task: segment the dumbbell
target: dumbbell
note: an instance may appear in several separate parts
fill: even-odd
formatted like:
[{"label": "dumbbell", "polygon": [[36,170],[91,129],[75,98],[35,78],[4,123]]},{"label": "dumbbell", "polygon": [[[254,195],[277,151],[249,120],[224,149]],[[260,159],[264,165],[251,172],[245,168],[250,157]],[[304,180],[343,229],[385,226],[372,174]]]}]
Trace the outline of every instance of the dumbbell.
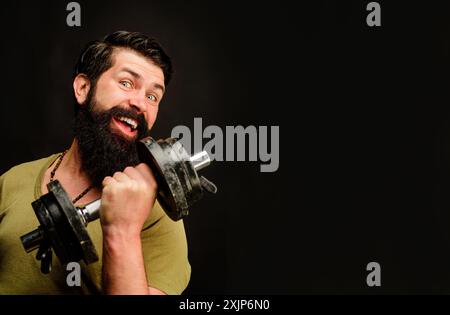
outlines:
[{"label": "dumbbell", "polygon": [[[40,225],[38,228],[22,236],[21,241],[27,253],[38,249],[36,258],[41,261],[41,272],[50,273],[53,250],[62,264],[83,260],[87,264],[98,261],[98,255],[86,228],[89,223],[99,218],[101,206],[101,199],[96,200],[81,208],[74,206],[66,192],[57,179],[47,184],[48,193],[31,203]],[[156,141],[149,136],[137,142],[137,149],[140,162],[146,163],[151,169],[158,184],[158,190],[157,199],[164,211],[172,220],[177,221],[188,215],[190,207],[203,196],[204,191],[216,193],[218,188],[203,176],[198,176],[197,172],[210,164],[210,158],[206,150],[190,156],[177,138],[169,138]]]}]

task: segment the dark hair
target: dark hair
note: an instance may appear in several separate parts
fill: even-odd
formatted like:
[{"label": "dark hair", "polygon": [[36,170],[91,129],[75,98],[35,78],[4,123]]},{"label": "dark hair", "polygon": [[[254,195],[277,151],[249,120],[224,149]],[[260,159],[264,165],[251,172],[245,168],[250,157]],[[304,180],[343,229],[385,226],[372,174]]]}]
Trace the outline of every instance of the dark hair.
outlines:
[{"label": "dark hair", "polygon": [[[131,49],[152,60],[154,64],[158,66],[162,69],[164,76],[164,82],[166,86],[169,84],[172,74],[172,66],[170,58],[165,52],[157,40],[139,32],[118,31],[106,36],[101,40],[92,41],[86,45],[79,57],[75,67],[74,78],[79,74],[83,73],[87,76],[91,83],[91,91],[92,93],[101,74],[109,69],[113,65],[113,61],[111,57],[115,48],[126,48]],[[79,109],[76,103],[75,112]]]}]

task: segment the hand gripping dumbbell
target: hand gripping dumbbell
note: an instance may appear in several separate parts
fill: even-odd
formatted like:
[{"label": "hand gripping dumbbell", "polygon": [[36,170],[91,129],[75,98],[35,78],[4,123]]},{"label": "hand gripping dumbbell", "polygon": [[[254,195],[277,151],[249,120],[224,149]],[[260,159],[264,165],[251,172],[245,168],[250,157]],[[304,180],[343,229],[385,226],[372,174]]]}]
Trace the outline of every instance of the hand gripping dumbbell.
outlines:
[{"label": "hand gripping dumbbell", "polygon": [[[88,264],[98,261],[98,255],[86,228],[87,224],[99,218],[99,214],[101,207],[101,199],[96,200],[81,208],[75,207],[57,179],[47,185],[49,191],[31,204],[40,224],[38,228],[22,236],[21,241],[27,253],[38,249],[36,258],[41,261],[41,272],[49,273],[51,268],[53,250],[62,264],[78,261],[82,259]],[[165,212],[172,220],[177,221],[188,215],[189,208],[203,196],[203,190],[215,194],[217,190],[215,185],[204,177],[198,176],[197,172],[210,164],[210,158],[207,152],[203,151],[191,156],[186,151],[179,141],[175,138],[155,141],[151,136],[137,142],[137,149],[140,162],[146,163],[152,170],[158,185],[157,199]]]}]

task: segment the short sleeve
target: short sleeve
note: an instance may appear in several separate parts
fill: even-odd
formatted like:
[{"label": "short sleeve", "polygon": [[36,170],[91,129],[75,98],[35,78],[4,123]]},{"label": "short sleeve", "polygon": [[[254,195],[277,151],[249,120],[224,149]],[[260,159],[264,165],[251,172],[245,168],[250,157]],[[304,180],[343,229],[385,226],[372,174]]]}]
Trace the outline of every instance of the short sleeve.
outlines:
[{"label": "short sleeve", "polygon": [[4,214],[6,206],[4,205],[5,199],[3,186],[5,178],[4,180],[5,175],[4,174],[0,176],[0,222],[1,220],[1,219]]},{"label": "short sleeve", "polygon": [[188,249],[186,235],[183,220],[174,222],[167,216],[159,204],[156,202],[149,220],[144,225],[141,235],[145,267],[149,286],[160,290],[170,295],[181,294],[186,288],[189,282],[191,273],[191,267],[188,258]]},{"label": "short sleeve", "polygon": [[2,221],[1,220],[8,210],[14,203],[14,198],[11,198],[11,195],[7,195],[7,191],[11,189],[6,187],[12,185],[7,185],[7,181],[9,184],[10,180],[7,180],[11,178],[11,177],[7,175],[10,173],[6,172],[0,176],[0,222]]}]

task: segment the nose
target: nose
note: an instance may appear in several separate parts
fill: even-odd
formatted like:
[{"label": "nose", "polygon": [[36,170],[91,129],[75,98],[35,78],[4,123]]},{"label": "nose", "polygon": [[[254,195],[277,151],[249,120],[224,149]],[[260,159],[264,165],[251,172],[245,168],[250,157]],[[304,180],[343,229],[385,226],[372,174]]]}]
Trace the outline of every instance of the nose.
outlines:
[{"label": "nose", "polygon": [[145,93],[145,91],[137,90],[130,96],[129,103],[129,105],[137,110],[139,114],[144,114],[146,111],[146,105],[147,101]]}]

